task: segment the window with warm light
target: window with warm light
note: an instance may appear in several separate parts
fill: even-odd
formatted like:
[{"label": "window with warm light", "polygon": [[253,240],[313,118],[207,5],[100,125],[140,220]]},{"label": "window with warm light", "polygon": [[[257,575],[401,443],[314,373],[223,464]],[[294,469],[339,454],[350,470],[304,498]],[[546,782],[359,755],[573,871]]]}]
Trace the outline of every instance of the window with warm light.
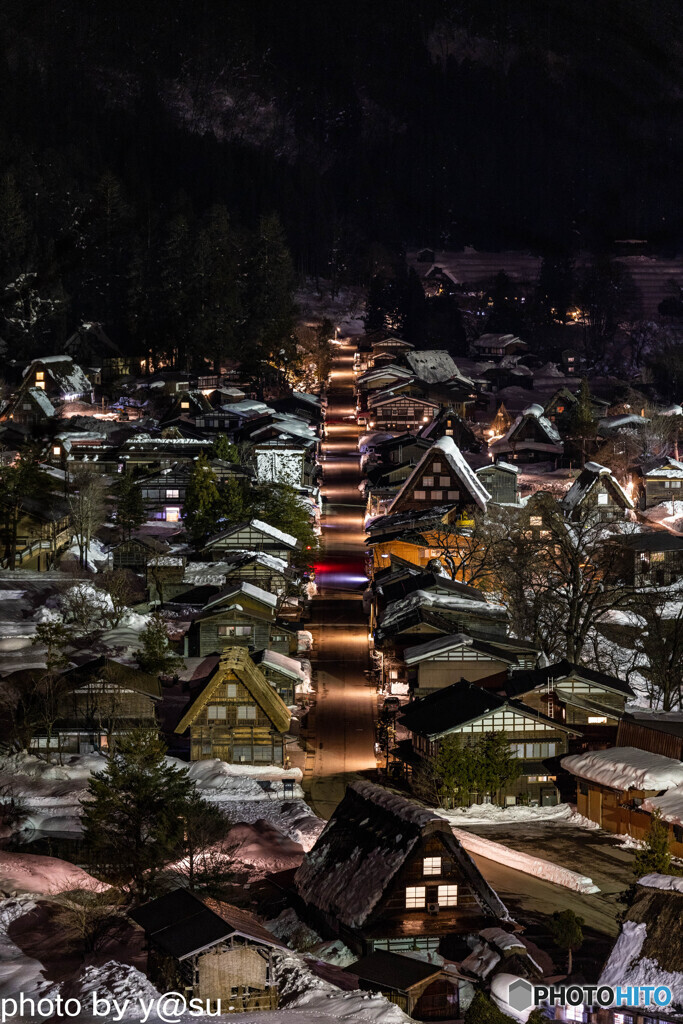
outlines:
[{"label": "window with warm light", "polygon": [[424,908],[426,904],[426,887],[422,886],[416,886],[412,887],[407,887],[405,894],[405,903],[406,909],[413,909]]},{"label": "window with warm light", "polygon": [[58,446],[54,446],[53,449],[53,453],[55,456],[59,456],[61,451],[60,447]]},{"label": "window with warm light", "polygon": [[607,716],[592,716],[588,715],[588,724],[607,724]]},{"label": "window with warm light", "polygon": [[36,371],[35,379],[37,383],[39,381],[44,381],[44,371]]},{"label": "window with warm light", "polygon": [[531,516],[529,521],[531,526],[536,527],[541,526],[543,521],[541,516]]},{"label": "window with warm light", "polygon": [[181,409],[189,409],[191,404],[187,401],[182,401],[180,405]]},{"label": "window with warm light", "polygon": [[423,858],[423,874],[427,876],[437,875],[441,875],[442,859],[440,856],[434,856],[432,857],[427,857]]},{"label": "window with warm light", "polygon": [[438,885],[438,903],[440,907],[447,906],[456,906],[458,901],[458,886],[455,884],[450,884],[446,885]]},{"label": "window with warm light", "polygon": [[165,514],[165,518],[167,522],[178,522],[180,519],[180,509],[177,507],[167,507]]},{"label": "window with warm light", "polygon": [[180,495],[178,489],[166,489],[166,499],[178,499]]}]

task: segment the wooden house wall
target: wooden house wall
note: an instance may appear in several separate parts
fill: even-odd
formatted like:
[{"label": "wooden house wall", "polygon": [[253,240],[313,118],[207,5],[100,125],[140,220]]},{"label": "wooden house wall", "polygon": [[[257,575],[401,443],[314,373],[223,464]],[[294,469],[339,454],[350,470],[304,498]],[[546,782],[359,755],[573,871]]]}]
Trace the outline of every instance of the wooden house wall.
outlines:
[{"label": "wooden house wall", "polygon": [[243,529],[214,541],[209,549],[213,560],[221,560],[225,551],[245,550],[254,551],[262,551],[283,559],[289,564],[291,559],[291,549],[276,538],[268,534],[264,534],[247,525]]},{"label": "wooden house wall", "polygon": [[[447,660],[429,660],[419,663],[417,674],[417,691],[420,695],[440,689],[463,678],[473,682],[485,679],[489,680],[489,689],[494,689],[497,682],[504,683],[507,676],[507,663],[481,655],[474,657],[463,657],[461,652],[450,652],[452,656]],[[471,656],[477,652],[470,652]]]},{"label": "wooden house wall", "polygon": [[263,662],[259,664],[259,668],[262,673],[288,706],[294,705],[296,699],[296,690],[297,680],[279,671],[269,664]]},{"label": "wooden house wall", "polygon": [[645,507],[648,508],[665,501],[680,500],[683,498],[683,480],[678,480],[670,478],[659,477],[644,477],[643,486],[645,498]]},{"label": "wooden house wall", "polygon": [[[190,631],[193,640],[191,656],[203,657],[231,646],[249,647],[258,650],[268,647],[272,622],[266,619],[258,618],[234,609],[217,609],[214,614],[195,621]],[[220,627],[250,627],[250,634],[231,636],[223,634]]]},{"label": "wooden house wall", "polygon": [[[638,806],[645,798],[657,795],[655,791],[635,790],[618,791],[587,780],[577,779],[577,811],[608,831],[621,835],[629,835],[640,841],[644,839],[651,824],[651,815]],[[683,857],[683,827],[664,822],[668,826],[670,850],[673,856]]]},{"label": "wooden house wall", "polygon": [[474,500],[466,485],[455,472],[445,458],[437,450],[434,455],[430,455],[421,466],[420,471],[415,477],[410,485],[392,507],[392,511],[406,511],[444,504],[456,504],[458,508],[474,504]]},{"label": "wooden house wall", "polygon": [[[218,758],[229,763],[268,764],[282,764],[284,757],[284,737],[274,730],[271,722],[243,684],[237,680],[226,679],[212,694],[210,699],[190,727],[191,761]],[[254,717],[250,719],[241,719],[237,710],[241,707],[254,709]],[[225,718],[210,718],[209,707],[225,708]]]},{"label": "wooden house wall", "polygon": [[622,719],[619,724],[616,746],[629,746],[683,761],[683,737],[659,731],[628,719]]},{"label": "wooden house wall", "polygon": [[155,700],[147,694],[105,684],[94,684],[80,688],[67,695],[60,704],[60,717],[68,717],[84,723],[110,719],[131,719],[156,721]]},{"label": "wooden house wall", "polygon": [[[471,886],[464,877],[438,833],[423,837],[406,860],[365,923],[363,930],[374,939],[406,936],[415,937],[423,935],[442,936],[449,934],[468,934],[483,926],[485,916]],[[438,902],[438,884],[454,884],[458,885],[457,906],[441,907],[437,913],[430,913],[427,908]],[[406,908],[406,888],[423,886],[426,890],[425,907],[416,909]],[[441,857],[441,873],[437,875],[425,875],[422,862],[425,857]]]},{"label": "wooden house wall", "polygon": [[484,486],[490,493],[492,501],[496,503],[507,503],[511,504],[517,502],[517,476],[511,472],[498,469],[494,466],[480,471],[477,475]]}]

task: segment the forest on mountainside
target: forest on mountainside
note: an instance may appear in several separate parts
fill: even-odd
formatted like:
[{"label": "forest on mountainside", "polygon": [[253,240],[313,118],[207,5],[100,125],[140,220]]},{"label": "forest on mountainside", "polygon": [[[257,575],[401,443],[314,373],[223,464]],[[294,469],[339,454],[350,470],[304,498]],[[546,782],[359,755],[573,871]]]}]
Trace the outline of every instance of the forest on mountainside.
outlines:
[{"label": "forest on mountainside", "polygon": [[[412,244],[530,247],[540,252],[606,248],[615,238],[644,237],[664,252],[678,248],[683,201],[678,184],[682,134],[682,26],[673,0],[652,4],[644,0],[531,0],[523,5],[500,0],[298,1],[295,7],[271,0],[158,0],[107,2],[103,0],[6,0],[0,10],[0,180],[0,283],[4,288],[4,339],[11,342],[13,323],[29,322],[29,335],[43,335],[55,344],[83,318],[102,320],[126,345],[151,328],[166,333],[169,274],[191,264],[188,301],[206,309],[201,247],[222,222],[222,269],[232,260],[242,281],[266,226],[292,253],[292,273],[368,282],[384,251]],[[249,302],[241,295],[235,315],[235,337],[246,339]],[[183,329],[201,346],[191,313]]]}]

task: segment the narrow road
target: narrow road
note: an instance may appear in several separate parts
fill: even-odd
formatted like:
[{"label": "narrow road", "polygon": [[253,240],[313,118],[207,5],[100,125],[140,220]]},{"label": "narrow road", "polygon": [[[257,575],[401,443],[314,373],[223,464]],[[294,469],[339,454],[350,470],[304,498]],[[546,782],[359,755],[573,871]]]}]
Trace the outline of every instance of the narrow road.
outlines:
[{"label": "narrow road", "polygon": [[313,602],[310,628],[314,638],[318,688],[317,705],[309,715],[309,734],[314,750],[307,758],[304,785],[311,804],[319,816],[328,819],[343,796],[346,784],[356,772],[375,767],[374,745],[375,689],[367,679],[368,655],[367,621],[362,610],[362,593],[367,583],[364,571],[364,507],[358,488],[361,478],[357,442],[360,430],[351,418],[355,411],[353,361],[354,347],[346,344],[338,347],[328,389],[327,438],[322,447],[324,479],[322,491],[327,501],[322,522],[322,549],[316,569],[318,595]]}]

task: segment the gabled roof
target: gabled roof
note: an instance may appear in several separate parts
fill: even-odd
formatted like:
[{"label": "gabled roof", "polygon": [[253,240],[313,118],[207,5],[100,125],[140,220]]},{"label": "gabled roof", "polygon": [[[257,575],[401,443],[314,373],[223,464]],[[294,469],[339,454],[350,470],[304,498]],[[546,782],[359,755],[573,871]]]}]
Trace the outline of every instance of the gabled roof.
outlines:
[{"label": "gabled roof", "polygon": [[278,672],[287,677],[302,682],[306,679],[306,675],[299,661],[274,650],[265,649],[256,653],[253,657],[254,663]]},{"label": "gabled roof", "polygon": [[363,781],[351,784],[313,848],[306,856],[295,876],[295,886],[300,896],[307,904],[333,916],[341,923],[352,928],[360,928],[367,921],[393,879],[424,836],[438,834],[465,880],[472,888],[484,915],[509,920],[508,911],[483,877],[469,855],[455,838],[449,824],[434,812],[415,802],[377,785]]},{"label": "gabled roof", "polygon": [[465,647],[489,656],[493,659],[515,664],[518,660],[516,654],[509,648],[499,648],[495,644],[476,639],[464,633],[458,633],[439,637],[425,643],[406,649],[402,657],[407,665],[418,664],[437,655],[461,647]]},{"label": "gabled roof", "polygon": [[451,436],[444,436],[436,442],[424,455],[392,502],[391,508],[398,504],[402,496],[414,483],[418,481],[425,470],[434,459],[442,456],[470,494],[473,500],[482,511],[486,510],[487,502],[491,500],[491,496],[464,458]]},{"label": "gabled roof", "polygon": [[[479,591],[476,598],[468,593],[460,593],[446,594],[421,590],[417,590],[406,597],[388,604],[381,621],[381,625],[385,630],[394,620],[399,619],[410,610],[421,606],[428,607],[448,617],[448,613],[468,614],[497,621],[505,621],[507,617],[506,606],[487,600]],[[469,592],[475,588],[467,588]]]},{"label": "gabled roof", "polygon": [[438,737],[484,718],[497,711],[505,709],[536,722],[541,722],[557,730],[580,735],[575,731],[519,702],[502,697],[462,678],[461,680],[427,695],[409,704],[399,720],[407,729],[421,736]]},{"label": "gabled roof", "polygon": [[238,935],[258,943],[276,947],[283,947],[253,916],[230,905],[211,900],[205,903],[185,889],[178,888],[130,912],[130,917],[144,929],[151,943],[175,959],[182,960],[215,946],[233,936]]},{"label": "gabled roof", "polygon": [[81,367],[74,363],[70,356],[60,355],[34,359],[23,373],[27,377],[35,366],[42,366],[47,377],[63,395],[76,395],[87,394],[92,391],[92,384]]},{"label": "gabled roof", "polygon": [[439,594],[450,595],[483,605],[487,605],[487,600],[483,592],[467,584],[452,580],[446,576],[423,570],[418,567],[417,573],[402,573],[400,578],[376,584],[375,592],[383,595],[389,603],[402,599],[418,591],[426,591]]},{"label": "gabled roof", "polygon": [[580,680],[622,696],[634,697],[633,691],[627,682],[616,677],[599,672],[581,665],[574,664],[565,659],[545,667],[528,670],[516,670],[509,676],[505,688],[508,696],[516,696],[531,692],[539,687],[552,683],[557,685],[568,679]]},{"label": "gabled roof", "polygon": [[41,411],[47,417],[51,417],[55,415],[55,409],[52,403],[43,389],[34,387],[28,389],[24,395],[16,395],[16,402],[24,400],[27,396],[34,401]]},{"label": "gabled roof", "polygon": [[376,985],[382,989],[392,989],[396,991],[405,992],[417,985],[431,978],[435,978],[442,973],[443,966],[382,950],[377,950],[343,969],[365,982]]},{"label": "gabled roof", "polygon": [[641,471],[646,478],[679,479],[683,479],[683,463],[671,457],[662,457],[657,460],[657,465],[650,465],[649,469],[643,466]]},{"label": "gabled roof", "polygon": [[242,595],[258,603],[273,609],[277,606],[278,600],[277,596],[247,581],[241,581],[224,588],[204,606],[204,611],[209,612],[228,603]]},{"label": "gabled roof", "polygon": [[242,530],[249,527],[283,545],[292,549],[300,546],[300,542],[294,537],[258,519],[254,519],[232,525],[214,536],[207,541],[205,547],[210,547],[220,540],[238,533]]},{"label": "gabled roof", "polygon": [[509,428],[504,437],[492,442],[489,447],[490,451],[507,450],[516,443],[515,436],[527,420],[534,420],[545,440],[540,442],[526,441],[518,442],[527,447],[539,445],[553,452],[560,452],[563,447],[560,435],[554,424],[545,416],[543,407],[536,402],[524,409],[516,418]]},{"label": "gabled roof", "polygon": [[578,507],[592,491],[596,484],[600,481],[607,484],[612,490],[616,499],[624,508],[633,509],[634,503],[621,486],[609,468],[594,462],[587,462],[584,468],[560,502],[561,508],[566,512],[572,511]]},{"label": "gabled roof", "polygon": [[458,369],[450,354],[444,350],[416,350],[407,353],[405,359],[415,375],[426,383],[441,383],[459,375]]},{"label": "gabled roof", "polygon": [[219,686],[227,679],[236,679],[246,687],[254,700],[271,722],[277,732],[284,733],[289,729],[291,714],[279,695],[255,665],[245,648],[233,647],[227,649],[221,654],[218,665],[214,673],[193,700],[175,730],[177,734],[183,733],[194,721],[203,709]]}]

